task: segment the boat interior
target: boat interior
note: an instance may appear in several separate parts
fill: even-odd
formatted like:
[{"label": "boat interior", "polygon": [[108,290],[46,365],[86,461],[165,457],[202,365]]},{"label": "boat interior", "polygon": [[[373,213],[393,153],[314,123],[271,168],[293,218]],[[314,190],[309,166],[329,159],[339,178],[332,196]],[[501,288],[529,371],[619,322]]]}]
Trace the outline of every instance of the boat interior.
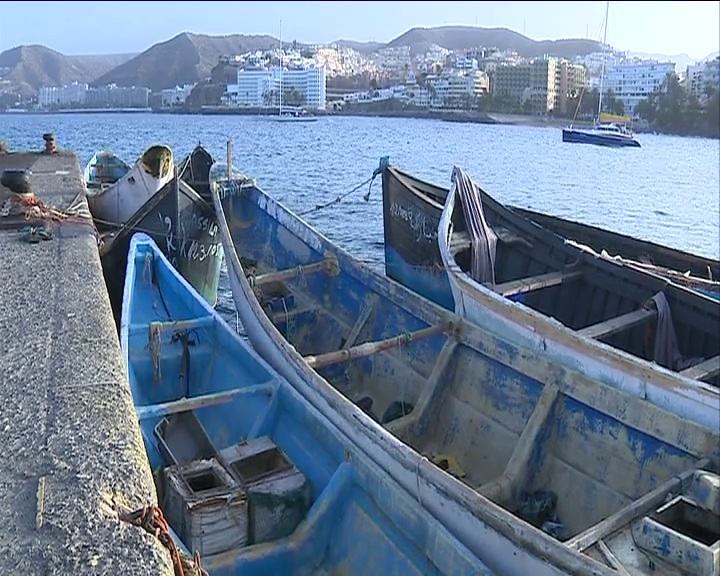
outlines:
[{"label": "boat interior", "polygon": [[[553,318],[583,336],[600,341],[693,379],[720,387],[720,302],[677,285],[658,275],[647,273],[611,260],[598,257],[566,242],[559,236],[509,210],[486,193],[482,193],[482,208],[487,224],[497,238],[493,281],[484,283],[487,289]],[[451,227],[448,245],[455,262],[466,275],[470,276],[473,248],[462,203],[458,192],[451,216]],[[676,342],[676,349],[668,352],[673,338]]]},{"label": "boat interior", "polygon": [[90,188],[105,187],[113,184],[130,171],[131,167],[111,152],[97,152],[86,167],[84,176],[86,183]]},{"label": "boat interior", "polygon": [[[683,419],[636,397],[547,362],[542,356],[518,348],[487,333],[376,274],[333,245],[255,187],[223,196],[222,205],[237,256],[258,300],[278,331],[319,375],[383,426],[447,473],[556,540],[628,575],[664,574],[701,576],[720,555],[720,478],[717,467],[720,433]],[[537,263],[519,263],[503,280],[543,271],[539,265],[565,256],[548,250]],[[607,308],[625,312],[619,296],[607,297]],[[626,282],[631,295],[639,290]]]},{"label": "boat interior", "polygon": [[232,329],[190,289],[147,237],[135,236],[130,249],[122,341],[135,407],[164,514],[185,551],[199,552],[203,567],[213,574],[323,574],[454,574],[490,576],[491,572],[437,522],[405,491],[351,449],[344,435],[259,359]]}]

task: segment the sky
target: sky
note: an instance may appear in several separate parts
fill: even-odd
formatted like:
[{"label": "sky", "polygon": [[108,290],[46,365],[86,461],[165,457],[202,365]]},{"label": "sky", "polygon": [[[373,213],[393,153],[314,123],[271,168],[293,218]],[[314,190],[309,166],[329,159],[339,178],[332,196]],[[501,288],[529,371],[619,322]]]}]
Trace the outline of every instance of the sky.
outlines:
[{"label": "sky", "polygon": [[[576,37],[600,38],[606,2],[457,2],[445,1],[423,2],[134,2],[0,2],[0,51],[22,44],[42,44],[65,54],[108,54],[141,52],[157,42],[168,39],[183,31],[210,34],[269,34],[278,37],[282,18],[284,39],[313,43],[325,43],[340,39],[386,42],[415,26],[425,27],[449,24],[507,27],[537,40]],[[607,41],[618,49],[671,55],[685,53],[698,60],[718,50],[720,45],[720,1],[653,2],[611,1]]]}]

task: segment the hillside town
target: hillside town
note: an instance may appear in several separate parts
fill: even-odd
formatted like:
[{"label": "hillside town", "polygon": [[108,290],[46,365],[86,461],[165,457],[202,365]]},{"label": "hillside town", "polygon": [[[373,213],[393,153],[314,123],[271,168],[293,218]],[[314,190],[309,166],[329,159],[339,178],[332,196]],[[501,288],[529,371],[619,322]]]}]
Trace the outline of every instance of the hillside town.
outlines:
[{"label": "hillside town", "polygon": [[294,41],[284,47],[222,56],[205,81],[153,91],[144,87],[124,87],[113,85],[94,87],[81,83],[59,86],[42,86],[30,105],[38,110],[151,109],[166,111],[210,108],[237,112],[277,108],[281,105],[313,112],[424,110],[485,111],[564,116],[577,114],[591,116],[594,108],[578,106],[583,92],[597,92],[604,69],[603,92],[608,112],[638,118],[638,104],[653,94],[665,91],[667,74],[675,74],[690,96],[702,102],[720,88],[720,56],[677,71],[675,62],[640,59],[610,48],[569,59],[546,55],[532,59],[521,57],[517,52],[489,47],[452,51],[433,44],[422,53],[413,53],[410,46],[385,47],[366,55],[344,45],[299,46]]}]

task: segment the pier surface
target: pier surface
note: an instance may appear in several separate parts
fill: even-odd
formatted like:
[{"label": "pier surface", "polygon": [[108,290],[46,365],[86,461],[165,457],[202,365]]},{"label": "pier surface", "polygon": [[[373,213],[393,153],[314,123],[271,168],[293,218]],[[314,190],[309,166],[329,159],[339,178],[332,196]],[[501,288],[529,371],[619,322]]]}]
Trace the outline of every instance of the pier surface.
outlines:
[{"label": "pier surface", "polygon": [[0,574],[174,574],[169,555],[158,539],[138,527],[118,519],[113,500],[132,510],[158,501],[134,408],[98,254],[96,236],[89,215],[77,156],[67,153],[25,153],[3,154],[0,150],[0,174],[5,169],[28,169],[34,196],[48,207],[74,213],[69,217],[42,218],[50,233],[35,243],[29,241],[24,214],[37,215],[37,208],[16,203],[17,197],[0,184],[0,444],[4,461],[0,467]]}]

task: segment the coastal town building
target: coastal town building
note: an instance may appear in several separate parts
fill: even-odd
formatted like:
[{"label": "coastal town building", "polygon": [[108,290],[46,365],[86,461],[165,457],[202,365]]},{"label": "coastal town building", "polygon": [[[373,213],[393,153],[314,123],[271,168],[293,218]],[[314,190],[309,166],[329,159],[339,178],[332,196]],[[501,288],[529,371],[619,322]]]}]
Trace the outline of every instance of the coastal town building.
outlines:
[{"label": "coastal town building", "polygon": [[691,65],[687,67],[686,78],[686,87],[689,93],[701,101],[705,100],[711,91],[720,91],[720,56],[715,58],[695,65]]},{"label": "coastal town building", "polygon": [[162,108],[170,108],[178,106],[182,106],[190,95],[195,85],[196,84],[186,84],[182,87],[178,86],[168,89],[161,90],[161,104]]},{"label": "coastal town building", "polygon": [[113,84],[90,89],[87,84],[73,83],[62,87],[53,86],[49,87],[45,86],[38,89],[38,109],[60,109],[129,108],[148,108],[150,90],[143,87],[119,87]]},{"label": "coastal town building", "polygon": [[278,106],[280,102],[280,91],[282,83],[283,105],[294,106],[310,109],[326,109],[326,74],[324,66],[313,67],[299,69],[282,69],[275,67],[269,69],[249,70],[242,69],[238,71],[236,83],[227,85],[225,100],[227,105],[238,107],[250,107],[257,108]]},{"label": "coastal town building", "polygon": [[623,102],[625,115],[633,116],[638,104],[656,91],[662,90],[668,74],[675,73],[675,62],[660,62],[655,60],[628,59],[608,68],[606,74],[603,91],[612,91],[616,99]]}]

